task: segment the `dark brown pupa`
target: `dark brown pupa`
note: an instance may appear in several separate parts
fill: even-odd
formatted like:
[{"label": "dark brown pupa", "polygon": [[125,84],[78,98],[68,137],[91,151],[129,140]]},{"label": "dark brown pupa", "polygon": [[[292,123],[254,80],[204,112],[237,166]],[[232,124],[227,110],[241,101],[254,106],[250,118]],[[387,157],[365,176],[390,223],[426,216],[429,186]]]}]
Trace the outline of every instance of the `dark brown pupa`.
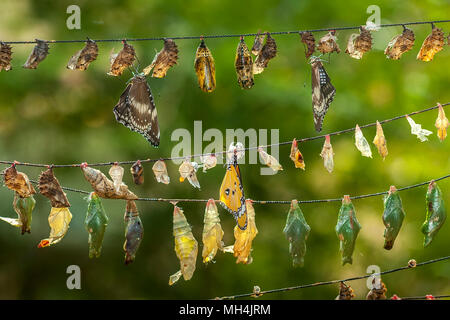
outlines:
[{"label": "dark brown pupa", "polygon": [[39,182],[38,186],[41,194],[50,199],[52,208],[59,208],[70,207],[70,204],[56,177],[54,176],[52,168],[50,168],[40,174],[39,178]]},{"label": "dark brown pupa", "polygon": [[250,89],[254,85],[253,66],[253,60],[249,50],[242,36],[236,51],[235,65],[237,76],[237,80],[242,89]]},{"label": "dark brown pupa", "polygon": [[310,32],[300,32],[301,40],[306,46],[305,54],[306,58],[308,58],[314,53],[315,49],[315,39],[312,33]]},{"label": "dark brown pupa", "polygon": [[371,50],[372,46],[372,39],[370,31],[366,30],[362,25],[360,28],[360,34],[352,34],[349,38],[347,45],[346,52],[353,58],[357,59],[361,59],[365,53]]},{"label": "dark brown pupa", "polygon": [[95,41],[88,39],[84,48],[76,53],[76,54],[72,56],[67,65],[67,69],[76,70],[74,69],[82,70],[86,70],[91,62],[96,61],[98,54],[98,47]]},{"label": "dark brown pupa", "polygon": [[338,44],[337,43],[336,31],[332,30],[320,39],[318,44],[317,46],[317,50],[321,52],[323,54],[335,52],[340,53],[340,49]]},{"label": "dark brown pupa", "polygon": [[412,49],[414,44],[415,40],[414,32],[410,29],[404,27],[402,34],[395,36],[388,44],[384,52],[388,59],[397,60],[402,56],[402,54]]},{"label": "dark brown pupa", "polygon": [[268,65],[269,61],[275,57],[277,53],[277,46],[275,40],[270,35],[270,33],[267,33],[267,37],[266,42],[260,52],[256,58],[254,63],[253,66],[253,73],[255,74],[259,74],[263,72],[264,70]]},{"label": "dark brown pupa", "polygon": [[1,42],[0,43],[0,71],[4,70],[7,71],[11,70],[12,69],[11,65],[12,55],[11,45],[10,47],[8,44]]},{"label": "dark brown pupa", "polygon": [[134,62],[136,58],[134,47],[130,45],[124,40],[122,49],[119,53],[115,54],[112,53],[110,59],[111,66],[110,71],[106,74],[113,76],[120,76],[126,68],[130,67]]},{"label": "dark brown pupa", "polygon": [[30,69],[36,69],[39,63],[43,61],[46,58],[49,53],[49,46],[47,42],[42,40],[35,39],[37,43],[27,60],[23,66],[23,68]]},{"label": "dark brown pupa", "polygon": [[140,160],[138,160],[131,166],[130,170],[134,180],[134,182],[136,185],[140,185],[144,183],[143,167]]},{"label": "dark brown pupa", "polygon": [[152,77],[161,78],[165,77],[168,70],[177,63],[178,57],[178,47],[172,39],[164,39],[164,46],[162,50],[158,53],[157,53],[152,62],[152,63],[143,70],[144,74],[146,75],[150,74],[151,70],[153,69]]}]

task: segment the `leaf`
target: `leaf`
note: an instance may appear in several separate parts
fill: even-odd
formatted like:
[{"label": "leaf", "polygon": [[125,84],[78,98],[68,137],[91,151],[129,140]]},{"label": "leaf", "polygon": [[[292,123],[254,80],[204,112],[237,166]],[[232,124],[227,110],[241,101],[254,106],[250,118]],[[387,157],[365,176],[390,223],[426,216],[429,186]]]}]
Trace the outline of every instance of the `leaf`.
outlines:
[{"label": "leaf", "polygon": [[446,117],[444,110],[441,104],[438,103],[438,116],[435,122],[435,126],[438,130],[437,134],[440,140],[442,141],[446,138],[447,134],[446,130],[449,126],[449,121]]},{"label": "leaf", "polygon": [[204,219],[204,225],[202,237],[203,247],[202,255],[204,263],[212,262],[218,250],[223,250],[224,245],[222,240],[224,233],[221,226],[220,221],[218,210],[216,205],[214,199],[209,199],[206,206],[205,210]]},{"label": "leaf", "polygon": [[156,161],[152,168],[153,171],[156,179],[159,183],[169,184],[170,182],[170,178],[168,175],[167,168],[164,162],[165,161],[159,160],[157,161]]},{"label": "leaf", "polygon": [[395,186],[391,186],[388,195],[384,197],[384,210],[382,218],[384,224],[386,228],[384,232],[385,243],[384,244],[384,249],[391,250],[394,244],[394,242],[399,232],[405,217],[405,213],[402,206],[402,202]]},{"label": "leaf", "polygon": [[377,121],[376,124],[376,135],[374,138],[373,142],[376,146],[378,150],[378,152],[383,159],[383,161],[388,154],[387,144],[383,131],[381,124]]},{"label": "leaf", "polygon": [[359,151],[360,151],[363,156],[372,158],[372,154],[369,143],[367,141],[358,125],[356,125],[355,132],[355,145]]},{"label": "leaf", "polygon": [[342,205],[339,212],[337,224],[335,228],[336,233],[340,242],[340,250],[342,254],[342,264],[344,265],[347,263],[352,264],[352,255],[354,250],[356,239],[361,228],[361,226],[358,221],[356,217],[355,209],[348,195],[345,195],[342,201]]},{"label": "leaf", "polygon": [[88,207],[84,223],[85,227],[89,234],[88,240],[89,246],[89,258],[100,257],[104,236],[108,222],[108,218],[98,195],[95,192],[91,192],[88,198]]},{"label": "leaf", "polygon": [[125,257],[125,264],[127,265],[135,260],[135,256],[142,240],[143,239],[144,231],[143,225],[140,218],[134,201],[130,200],[127,203],[126,210],[124,218],[125,226],[125,241],[124,245]]},{"label": "leaf", "polygon": [[115,190],[117,192],[119,192],[122,182],[124,173],[124,168],[116,164],[112,165],[109,171],[109,174],[113,181]]},{"label": "leaf", "polygon": [[426,196],[426,207],[427,209],[425,222],[423,224],[421,230],[424,235],[424,247],[427,247],[432,241],[440,229],[443,225],[446,219],[446,210],[441,190],[435,182],[436,181],[431,181],[428,187],[428,190]]},{"label": "leaf", "polygon": [[411,134],[416,135],[421,142],[427,141],[428,140],[427,136],[432,134],[432,132],[428,130],[424,129],[422,129],[421,124],[416,124],[413,119],[408,116],[406,116],[406,118],[408,121],[411,127]]},{"label": "leaf", "polygon": [[304,257],[306,253],[306,241],[309,235],[311,228],[307,223],[299,206],[297,200],[292,200],[289,212],[288,213],[286,223],[283,232],[289,242],[289,253],[291,254],[293,261],[293,266],[296,267],[298,266],[303,267],[304,263]]},{"label": "leaf", "polygon": [[302,155],[298,148],[298,144],[296,139],[294,137],[294,139],[291,146],[290,159],[293,161],[296,168],[300,168],[304,170],[305,170],[305,163]]},{"label": "leaf", "polygon": [[[186,281],[191,279],[196,267],[195,265],[198,252],[198,244],[192,233],[191,228],[186,219],[181,208],[174,206],[173,219],[173,232],[175,243],[175,251],[177,256],[180,261],[180,271]],[[171,285],[177,281],[180,276],[178,272],[171,276],[169,283]]]},{"label": "leaf", "polygon": [[258,151],[264,163],[265,164],[271,168],[274,172],[278,172],[279,170],[283,170],[282,166],[280,164],[276,158],[270,155],[263,150],[262,147],[258,147]]},{"label": "leaf", "polygon": [[72,218],[72,215],[68,208],[56,208],[52,207],[48,220],[51,229],[49,237],[40,241],[38,248],[48,247],[61,241],[69,229],[69,225]]},{"label": "leaf", "polygon": [[324,163],[324,167],[327,169],[329,173],[333,173],[332,172],[334,168],[334,154],[332,146],[330,142],[330,137],[328,134],[325,138],[325,141],[321,152],[320,155],[323,159]]}]

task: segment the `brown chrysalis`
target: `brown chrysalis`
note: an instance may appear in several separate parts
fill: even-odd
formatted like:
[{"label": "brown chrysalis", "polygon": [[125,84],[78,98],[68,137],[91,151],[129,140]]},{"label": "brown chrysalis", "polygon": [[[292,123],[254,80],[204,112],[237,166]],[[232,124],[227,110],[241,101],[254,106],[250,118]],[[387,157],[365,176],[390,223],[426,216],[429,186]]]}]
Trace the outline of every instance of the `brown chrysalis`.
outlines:
[{"label": "brown chrysalis", "polygon": [[146,75],[150,74],[151,70],[153,69],[152,77],[161,78],[165,77],[168,70],[177,63],[178,57],[178,49],[176,43],[171,39],[164,39],[164,46],[162,50],[158,53],[157,53],[152,62],[152,63],[143,70],[144,74]]},{"label": "brown chrysalis", "polygon": [[253,68],[253,60],[248,48],[242,36],[236,51],[235,65],[237,76],[237,80],[242,89],[250,89],[254,85]]},{"label": "brown chrysalis", "polygon": [[349,39],[347,45],[346,52],[353,58],[357,59],[361,59],[364,54],[365,53],[371,50],[372,46],[372,39],[370,31],[366,30],[362,25],[360,28],[360,34],[352,34]]},{"label": "brown chrysalis", "polygon": [[315,39],[312,33],[310,32],[300,32],[301,40],[306,46],[305,54],[306,58],[308,58],[314,53],[315,49]]},{"label": "brown chrysalis", "polygon": [[340,289],[339,294],[336,298],[335,300],[350,300],[354,298],[355,297],[354,292],[354,290],[348,285],[344,283],[346,282],[340,282]]},{"label": "brown chrysalis", "polygon": [[387,289],[384,283],[379,278],[379,285],[377,289],[375,283],[376,282],[376,278],[374,278],[372,282],[373,287],[372,288],[369,292],[366,297],[366,300],[386,300],[386,295]]},{"label": "brown chrysalis", "polygon": [[19,172],[16,169],[15,165],[12,166],[4,170],[3,175],[4,173],[4,182],[7,187],[12,190],[16,191],[21,198],[26,198],[36,193],[35,189],[31,184],[28,177],[25,173]]},{"label": "brown chrysalis", "polygon": [[30,69],[36,69],[38,64],[46,58],[49,53],[49,47],[47,42],[42,40],[35,39],[37,44],[36,45],[27,60],[23,66],[23,68]]},{"label": "brown chrysalis", "polygon": [[12,55],[11,45],[10,47],[8,44],[1,42],[0,43],[0,71],[4,70],[7,71],[11,70],[12,69],[11,65]]},{"label": "brown chrysalis", "polygon": [[39,177],[39,182],[38,186],[41,194],[50,199],[51,203],[51,207],[58,208],[70,207],[70,204],[56,177],[54,176],[52,167],[41,173]]},{"label": "brown chrysalis", "polygon": [[277,53],[277,46],[275,40],[270,35],[270,33],[267,33],[267,37],[266,42],[262,48],[260,52],[256,58],[253,67],[253,73],[255,74],[259,74],[263,72],[264,70],[268,65],[269,61],[275,57]]},{"label": "brown chrysalis", "polygon": [[133,177],[134,181],[135,184],[140,185],[144,183],[143,167],[139,159],[131,166],[130,170]]},{"label": "brown chrysalis", "polygon": [[397,60],[402,56],[402,54],[412,49],[414,44],[415,40],[414,32],[410,29],[404,27],[402,34],[395,36],[388,44],[384,52],[388,59]]},{"label": "brown chrysalis", "polygon": [[88,39],[84,48],[76,53],[76,54],[72,56],[67,65],[67,69],[76,70],[74,69],[82,70],[86,70],[91,62],[95,61],[98,55],[98,47],[96,43],[92,40]]},{"label": "brown chrysalis", "polygon": [[340,49],[338,44],[337,43],[336,31],[333,30],[321,38],[320,38],[319,42],[317,46],[317,50],[318,50],[323,54],[335,52],[340,53]]},{"label": "brown chrysalis", "polygon": [[420,50],[417,56],[417,59],[423,61],[428,62],[433,60],[435,54],[442,50],[444,45],[444,34],[442,29],[436,28],[433,24],[432,32],[424,41]]},{"label": "brown chrysalis", "polygon": [[262,49],[266,37],[266,33],[260,34],[260,32],[259,30],[256,36],[255,35],[254,43],[252,47],[251,51],[253,55],[258,56]]},{"label": "brown chrysalis", "polygon": [[127,188],[129,187],[123,183],[120,185],[118,190],[116,190],[113,182],[109,179],[100,171],[96,169],[90,167],[85,163],[81,164],[81,168],[87,181],[90,183],[95,192],[99,197],[113,199],[118,199],[135,200],[139,198]]},{"label": "brown chrysalis", "polygon": [[194,66],[197,76],[200,89],[205,92],[210,92],[214,91],[216,87],[215,72],[215,66],[214,59],[210,51],[206,45],[203,39],[202,39],[200,44],[198,48],[197,48]]},{"label": "brown chrysalis", "polygon": [[130,67],[134,62],[136,58],[134,47],[130,45],[124,40],[123,43],[123,47],[121,51],[117,54],[111,53],[110,60],[111,67],[109,72],[106,74],[113,76],[120,76],[126,68]]}]

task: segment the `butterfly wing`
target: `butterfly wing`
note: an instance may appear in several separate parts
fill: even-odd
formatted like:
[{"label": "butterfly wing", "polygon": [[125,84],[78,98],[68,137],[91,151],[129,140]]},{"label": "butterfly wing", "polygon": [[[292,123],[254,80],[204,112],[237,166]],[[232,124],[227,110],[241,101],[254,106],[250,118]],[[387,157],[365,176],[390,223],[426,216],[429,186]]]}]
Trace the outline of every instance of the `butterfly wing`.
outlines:
[{"label": "butterfly wing", "polygon": [[331,102],[333,101],[336,91],[335,87],[331,83],[331,81],[326,72],[321,62],[320,61],[316,61],[312,63],[312,100],[315,128],[319,133],[322,129],[322,125],[324,117],[328,109]]},{"label": "butterfly wing", "polygon": [[247,227],[247,214],[245,204],[245,199],[239,168],[237,163],[228,165],[226,173],[221,185],[220,190],[220,204],[228,211],[233,214],[237,222],[238,227],[244,231]]},{"label": "butterfly wing", "polygon": [[131,130],[139,133],[145,137],[153,146],[158,147],[160,140],[160,135],[159,126],[157,118],[157,112],[150,89],[145,78],[140,76],[135,76],[122,94],[117,105],[115,106],[113,111],[117,121],[123,124]]}]

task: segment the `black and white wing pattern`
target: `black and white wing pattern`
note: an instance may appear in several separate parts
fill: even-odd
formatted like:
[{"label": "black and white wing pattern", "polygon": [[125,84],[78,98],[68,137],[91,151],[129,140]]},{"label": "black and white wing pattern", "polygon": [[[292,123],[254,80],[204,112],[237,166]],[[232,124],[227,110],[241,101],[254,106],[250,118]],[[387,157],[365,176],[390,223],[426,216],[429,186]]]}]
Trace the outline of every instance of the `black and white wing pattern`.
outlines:
[{"label": "black and white wing pattern", "polygon": [[311,62],[312,70],[312,103],[314,118],[315,128],[319,133],[322,129],[322,125],[325,114],[326,114],[330,104],[333,101],[336,91],[335,87],[331,83],[330,79],[327,74],[321,62],[317,58]]},{"label": "black and white wing pattern", "polygon": [[157,111],[155,106],[150,88],[146,80],[145,76],[139,75],[135,75],[123,93],[113,111],[117,121],[123,124],[131,130],[139,133],[145,137],[153,146],[158,147],[160,140],[160,132],[157,117]]}]

